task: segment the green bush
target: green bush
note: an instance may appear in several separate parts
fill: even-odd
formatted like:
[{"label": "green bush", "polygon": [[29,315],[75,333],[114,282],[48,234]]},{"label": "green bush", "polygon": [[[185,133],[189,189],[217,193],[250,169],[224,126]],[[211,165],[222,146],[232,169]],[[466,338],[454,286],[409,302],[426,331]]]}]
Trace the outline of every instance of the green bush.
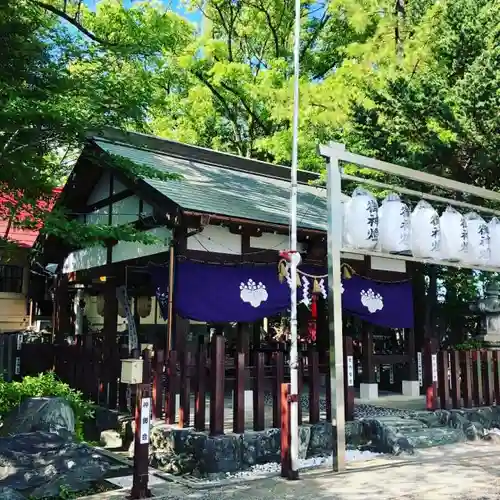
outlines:
[{"label": "green bush", "polygon": [[37,377],[25,376],[21,382],[6,382],[0,379],[0,417],[2,417],[15,408],[26,398],[31,397],[61,397],[69,402],[73,410],[75,417],[75,431],[77,439],[83,440],[83,421],[93,418],[92,402],[84,400],[82,393],[71,388],[68,384],[64,383],[57,378],[53,372],[41,373]]}]

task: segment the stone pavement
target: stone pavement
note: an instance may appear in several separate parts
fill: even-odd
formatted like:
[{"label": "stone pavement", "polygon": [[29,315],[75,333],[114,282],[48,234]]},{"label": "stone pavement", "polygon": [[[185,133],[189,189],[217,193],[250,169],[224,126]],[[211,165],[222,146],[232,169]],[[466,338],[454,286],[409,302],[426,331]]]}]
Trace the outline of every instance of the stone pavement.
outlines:
[{"label": "stone pavement", "polygon": [[[313,471],[301,474],[301,479],[293,483],[278,478],[268,479],[202,490],[189,489],[173,483],[159,485],[152,488],[155,498],[166,500],[188,499],[193,500],[327,500],[394,500],[398,499],[411,500],[481,500],[500,499],[500,443],[475,442],[434,448],[419,451],[415,456],[403,458],[385,456],[374,460],[349,464],[348,472],[343,474],[334,474],[329,471]],[[98,495],[99,500],[124,500],[127,496],[122,492]]]}]

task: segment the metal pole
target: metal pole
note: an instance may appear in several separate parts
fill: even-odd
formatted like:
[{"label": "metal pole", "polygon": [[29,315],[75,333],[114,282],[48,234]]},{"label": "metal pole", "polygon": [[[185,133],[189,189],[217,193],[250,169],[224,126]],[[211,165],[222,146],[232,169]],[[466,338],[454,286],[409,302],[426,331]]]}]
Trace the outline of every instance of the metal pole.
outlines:
[{"label": "metal pole", "polygon": [[331,153],[327,173],[328,232],[328,284],[329,336],[331,404],[332,425],[336,427],[336,454],[333,458],[333,468],[337,471],[345,471],[345,419],[344,396],[344,371],[343,338],[341,274],[342,220],[341,185],[341,176],[338,157]]},{"label": "metal pole", "polygon": [[294,75],[293,116],[292,129],[293,133],[292,142],[291,188],[290,207],[290,249],[292,253],[291,266],[291,303],[290,326],[291,339],[290,356],[290,379],[291,383],[290,406],[290,444],[291,466],[290,479],[298,479],[298,450],[299,446],[298,419],[298,406],[299,402],[298,387],[298,346],[297,311],[297,268],[298,260],[294,257],[297,250],[297,209],[298,187],[297,176],[298,166],[299,104],[300,52],[301,4],[301,0],[295,0],[294,54]]}]

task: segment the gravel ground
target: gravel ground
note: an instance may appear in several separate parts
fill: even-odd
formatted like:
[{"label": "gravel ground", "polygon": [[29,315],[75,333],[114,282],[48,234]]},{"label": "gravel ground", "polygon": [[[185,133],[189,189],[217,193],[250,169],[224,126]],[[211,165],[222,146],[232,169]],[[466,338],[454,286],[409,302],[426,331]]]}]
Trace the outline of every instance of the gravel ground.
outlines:
[{"label": "gravel ground", "polygon": [[[392,500],[400,499],[409,500],[486,500],[500,499],[500,441],[496,443],[482,442],[441,447],[420,451],[414,458],[404,459],[392,457],[384,457],[365,462],[356,462],[351,464],[347,473],[340,475],[335,475],[327,471],[317,471],[302,474],[300,481],[290,482],[279,479],[269,479],[232,486],[219,487],[208,490],[198,490],[188,489],[172,483],[154,486],[153,491],[156,499],[171,500],[189,499],[196,500]],[[123,493],[115,492],[109,495],[100,493],[99,500],[124,500],[127,496]]]}]

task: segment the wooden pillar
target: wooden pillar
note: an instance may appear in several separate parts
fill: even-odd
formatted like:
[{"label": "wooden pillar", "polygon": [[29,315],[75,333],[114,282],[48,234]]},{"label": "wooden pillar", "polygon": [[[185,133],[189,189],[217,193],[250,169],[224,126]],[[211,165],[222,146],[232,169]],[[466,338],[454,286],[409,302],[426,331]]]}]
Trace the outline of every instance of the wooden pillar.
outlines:
[{"label": "wooden pillar", "polygon": [[60,343],[65,337],[71,333],[70,308],[70,301],[68,283],[68,274],[63,274],[58,278],[56,286],[55,297],[55,310],[54,319],[55,321],[54,330],[56,342]]},{"label": "wooden pillar", "polygon": [[373,360],[373,327],[370,323],[363,322],[362,327],[362,375],[360,387],[360,395],[361,399],[376,399],[378,396],[378,387],[375,375],[375,368]]},{"label": "wooden pillar", "polygon": [[109,403],[110,408],[114,409],[118,398],[116,381],[120,375],[119,371],[121,367],[119,363],[106,363],[106,360],[118,360],[117,352],[119,348],[117,341],[118,303],[116,292],[116,283],[112,280],[108,280],[104,286],[103,294],[104,296],[104,313],[103,336],[103,378],[108,385]]},{"label": "wooden pillar", "polygon": [[181,317],[179,315],[175,315],[174,330],[174,335],[175,349],[178,354],[185,352],[186,346],[187,337],[189,330],[189,320]]},{"label": "wooden pillar", "polygon": [[245,356],[245,363],[247,366],[250,362],[249,355],[250,333],[250,325],[246,323],[238,323],[237,330],[237,334],[236,345],[237,353],[243,353]]}]

